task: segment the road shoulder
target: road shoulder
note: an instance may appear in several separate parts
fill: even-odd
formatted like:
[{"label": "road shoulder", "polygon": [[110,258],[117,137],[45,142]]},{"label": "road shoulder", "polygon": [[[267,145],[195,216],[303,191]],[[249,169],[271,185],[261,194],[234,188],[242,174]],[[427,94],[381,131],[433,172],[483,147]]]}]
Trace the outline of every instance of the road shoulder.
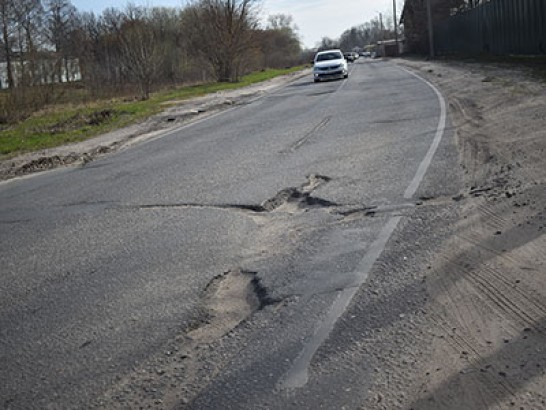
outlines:
[{"label": "road shoulder", "polygon": [[[420,290],[425,291],[417,317],[402,319],[412,329],[385,360],[390,366],[371,392],[366,408],[386,408],[441,409],[478,408],[499,409],[512,408],[541,409],[546,406],[546,353],[544,349],[546,338],[546,271],[544,226],[546,222],[546,182],[545,129],[546,85],[533,78],[532,74],[522,67],[503,67],[492,64],[398,60],[399,64],[413,70],[437,86],[448,101],[463,177],[463,189],[452,199],[455,218],[445,218],[445,234],[435,246],[419,253],[426,258],[415,261],[410,271],[424,284]],[[442,198],[427,198],[430,206]]]}]

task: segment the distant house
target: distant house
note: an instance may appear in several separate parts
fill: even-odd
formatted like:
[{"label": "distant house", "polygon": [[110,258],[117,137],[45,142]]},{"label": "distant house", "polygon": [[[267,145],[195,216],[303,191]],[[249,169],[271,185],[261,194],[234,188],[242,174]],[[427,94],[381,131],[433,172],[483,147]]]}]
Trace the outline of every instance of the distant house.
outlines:
[{"label": "distant house", "polygon": [[[428,40],[427,0],[405,0],[400,22],[404,25],[405,45],[405,51],[410,53],[425,54],[429,51]],[[477,3],[477,0],[430,0],[432,19],[435,25],[439,24],[446,19],[456,11],[473,3]]]},{"label": "distant house", "polygon": [[403,39],[391,39],[387,40],[378,41],[375,49],[377,57],[395,57],[400,55],[403,49],[403,45],[404,41]]},{"label": "distant house", "polygon": [[[12,72],[14,81],[16,86],[22,84],[24,79],[26,84],[33,85],[38,85],[69,82],[81,81],[82,77],[78,59],[59,59],[54,56],[43,54],[34,62],[24,61],[22,65],[19,60],[12,61]],[[7,62],[0,62],[0,89],[8,89]]]}]

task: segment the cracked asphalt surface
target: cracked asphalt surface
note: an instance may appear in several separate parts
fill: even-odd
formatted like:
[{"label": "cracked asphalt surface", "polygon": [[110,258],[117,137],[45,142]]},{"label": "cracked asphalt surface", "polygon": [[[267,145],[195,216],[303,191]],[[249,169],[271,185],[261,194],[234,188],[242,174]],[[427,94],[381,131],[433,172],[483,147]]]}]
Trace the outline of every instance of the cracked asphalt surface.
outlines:
[{"label": "cracked asphalt surface", "polygon": [[[451,197],[460,191],[457,151],[449,125],[422,183],[412,198],[403,198],[436,134],[440,109],[435,92],[422,81],[388,61],[362,61],[352,65],[349,80],[313,84],[311,77],[297,80],[263,98],[203,121],[76,168],[60,169],[0,185],[0,261],[3,273],[0,278],[1,393],[4,408],[168,408],[221,409],[358,408],[366,399],[379,367],[378,357],[359,349],[358,338],[369,338],[375,329],[404,317],[406,306],[411,306],[415,322],[419,322],[422,297],[419,287],[403,276],[404,252],[418,236],[422,251],[430,250],[453,214]],[[313,356],[308,368],[308,381],[301,386],[285,386],[284,378],[343,290],[354,288],[359,266],[390,219],[397,216],[400,220],[370,274],[392,270],[392,290],[379,305],[367,285],[356,289],[346,311]],[[215,320],[203,305],[205,289],[219,275],[231,271],[251,272],[260,287],[240,283],[250,293],[258,291],[261,302],[233,321],[233,328],[195,339],[191,332]],[[432,206],[423,199],[446,197]],[[437,230],[428,232],[432,220]]]}]

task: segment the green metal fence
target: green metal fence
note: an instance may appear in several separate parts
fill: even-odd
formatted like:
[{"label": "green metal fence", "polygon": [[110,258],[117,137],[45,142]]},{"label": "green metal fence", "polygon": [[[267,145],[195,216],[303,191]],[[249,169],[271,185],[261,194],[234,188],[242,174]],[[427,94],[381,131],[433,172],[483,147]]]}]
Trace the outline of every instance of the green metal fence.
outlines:
[{"label": "green metal fence", "polygon": [[434,26],[434,41],[437,54],[475,54],[488,53],[501,55],[512,54],[520,54],[529,55],[546,54],[546,0],[492,0],[472,9],[458,14],[439,24]]}]

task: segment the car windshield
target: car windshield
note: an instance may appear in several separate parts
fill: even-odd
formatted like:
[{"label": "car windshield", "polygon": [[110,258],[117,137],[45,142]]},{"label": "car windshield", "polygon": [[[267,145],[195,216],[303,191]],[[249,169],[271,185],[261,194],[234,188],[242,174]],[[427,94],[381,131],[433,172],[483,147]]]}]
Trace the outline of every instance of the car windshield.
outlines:
[{"label": "car windshield", "polygon": [[329,53],[326,53],[317,55],[316,61],[326,61],[330,60],[341,59],[342,57],[340,53],[338,52],[333,52]]}]

